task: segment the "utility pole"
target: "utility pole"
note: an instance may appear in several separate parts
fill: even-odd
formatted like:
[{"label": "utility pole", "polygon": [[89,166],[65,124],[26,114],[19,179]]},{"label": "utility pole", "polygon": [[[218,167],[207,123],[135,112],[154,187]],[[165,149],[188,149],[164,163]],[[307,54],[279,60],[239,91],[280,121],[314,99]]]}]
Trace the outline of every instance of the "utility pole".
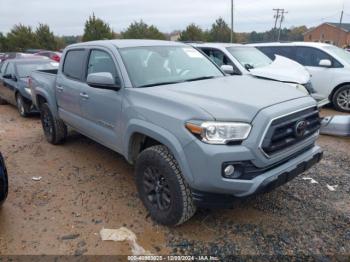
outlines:
[{"label": "utility pole", "polygon": [[288,13],[288,12],[283,9],[281,9],[281,13],[280,22],[279,28],[277,41],[281,40],[280,39],[280,35],[282,26],[282,22],[284,21],[284,15]]},{"label": "utility pole", "polygon": [[234,0],[231,0],[231,29],[230,42],[233,43],[234,26]]},{"label": "utility pole", "polygon": [[341,13],[340,20],[338,28],[339,30],[337,42],[337,46],[339,46],[339,45],[341,34],[342,29],[341,29],[343,17],[344,11],[344,5]]},{"label": "utility pole", "polygon": [[[280,16],[280,11],[283,9],[276,8],[278,9],[274,9],[272,10],[276,12],[276,14],[274,16],[275,20],[274,27],[274,32],[276,38],[277,33],[276,35],[277,29],[277,22]],[[275,40],[274,38],[273,40]]]}]

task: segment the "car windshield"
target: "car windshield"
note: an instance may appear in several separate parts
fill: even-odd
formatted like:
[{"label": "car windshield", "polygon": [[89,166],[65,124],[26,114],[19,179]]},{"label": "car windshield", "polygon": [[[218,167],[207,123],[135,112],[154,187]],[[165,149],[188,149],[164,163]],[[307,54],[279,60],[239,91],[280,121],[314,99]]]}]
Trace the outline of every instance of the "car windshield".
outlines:
[{"label": "car windshield", "polygon": [[21,63],[17,64],[17,72],[19,77],[22,78],[29,77],[32,72],[38,70],[44,70],[57,69],[59,65],[57,62],[45,61],[45,63],[41,62],[25,63]]},{"label": "car windshield", "polygon": [[349,65],[350,63],[350,52],[347,51],[338,47],[334,46],[328,46],[324,48],[329,51],[329,52],[334,54],[343,60],[345,60]]},{"label": "car windshield", "polygon": [[227,50],[237,59],[240,64],[248,70],[250,69],[268,66],[268,65],[272,63],[272,60],[267,56],[263,53],[257,49],[253,47],[245,47],[241,46],[243,47],[228,47]]},{"label": "car windshield", "polygon": [[192,47],[182,46],[152,46],[150,47],[140,47],[124,48],[120,49],[120,52],[131,80],[135,88],[136,87],[144,87],[177,83],[189,81],[194,81],[219,77],[223,77],[224,75],[214,64],[201,53]]}]

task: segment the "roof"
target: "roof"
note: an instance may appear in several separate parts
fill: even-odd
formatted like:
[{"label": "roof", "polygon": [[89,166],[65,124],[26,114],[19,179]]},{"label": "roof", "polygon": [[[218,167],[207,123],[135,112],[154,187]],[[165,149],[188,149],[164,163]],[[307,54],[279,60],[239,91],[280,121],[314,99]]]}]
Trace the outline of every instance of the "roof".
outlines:
[{"label": "roof", "polygon": [[170,41],[156,40],[136,39],[135,40],[131,39],[125,39],[121,40],[117,39],[119,40],[102,40],[86,42],[75,44],[70,46],[76,46],[76,47],[89,45],[110,46],[114,46],[118,48],[138,47],[143,46],[186,46],[188,45],[178,42]]},{"label": "roof", "polygon": [[330,44],[318,42],[268,42],[266,43],[257,43],[249,44],[247,45],[254,46],[291,46],[305,46],[322,47],[331,46]]},{"label": "roof", "polygon": [[230,47],[245,46],[241,44],[225,43],[191,43],[192,46],[196,47],[200,47],[217,48],[226,48]]},{"label": "roof", "polygon": [[339,27],[339,24],[340,26],[340,28],[345,31],[348,32],[350,32],[350,23],[343,23],[340,25],[339,23],[328,22],[324,23],[335,27]]}]

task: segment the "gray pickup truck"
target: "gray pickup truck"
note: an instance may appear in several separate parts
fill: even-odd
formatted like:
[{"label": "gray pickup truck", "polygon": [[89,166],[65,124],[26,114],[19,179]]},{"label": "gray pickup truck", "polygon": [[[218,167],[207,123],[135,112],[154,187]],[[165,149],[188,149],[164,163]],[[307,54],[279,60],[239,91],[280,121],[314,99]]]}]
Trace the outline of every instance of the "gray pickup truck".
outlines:
[{"label": "gray pickup truck", "polygon": [[58,71],[37,71],[32,74],[32,99],[41,112],[42,125],[47,140],[53,144],[59,144],[66,139],[68,126],[124,156],[130,164],[135,164],[135,178],[140,198],[154,220],[164,225],[178,225],[192,217],[198,207],[228,207],[234,199],[268,191],[287,182],[317,163],[322,157],[322,150],[315,143],[319,133],[320,119],[315,100],[292,87],[288,88],[286,84],[242,76],[226,76],[219,67],[194,48],[185,44],[165,41],[139,40],[110,40],[83,43],[72,45],[65,49]]}]

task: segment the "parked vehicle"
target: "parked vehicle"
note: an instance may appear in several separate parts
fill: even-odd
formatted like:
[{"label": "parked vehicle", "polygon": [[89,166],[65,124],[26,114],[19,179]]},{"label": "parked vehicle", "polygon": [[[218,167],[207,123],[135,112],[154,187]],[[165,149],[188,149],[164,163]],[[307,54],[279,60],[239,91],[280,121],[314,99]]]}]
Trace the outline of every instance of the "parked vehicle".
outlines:
[{"label": "parked vehicle", "polygon": [[256,48],[240,44],[220,43],[194,43],[193,46],[202,51],[228,74],[235,75],[249,75],[260,78],[283,82],[291,85],[311,95],[318,103],[320,107],[329,103],[328,98],[315,92],[310,81],[310,73],[301,65],[290,59],[279,56],[274,61]]},{"label": "parked vehicle", "polygon": [[61,144],[67,136],[67,126],[123,155],[131,164],[135,164],[135,178],[140,198],[154,220],[164,225],[174,225],[183,223],[195,213],[197,206],[231,206],[233,197],[243,197],[267,191],[287,182],[317,163],[322,158],[322,150],[315,144],[320,126],[320,120],[316,102],[309,96],[293,88],[286,88],[282,83],[243,76],[226,77],[219,67],[196,49],[185,44],[165,41],[139,40],[111,40],[74,44],[65,49],[58,72],[37,71],[32,73],[32,99],[41,112],[41,117],[44,133],[49,143]]},{"label": "parked vehicle", "polygon": [[267,55],[272,59],[274,59],[275,55],[281,55],[292,59],[305,66],[312,76],[311,81],[316,91],[323,95],[327,96],[337,111],[350,112],[350,54],[343,49],[324,43],[302,42],[295,42],[293,43],[274,43],[252,44]]},{"label": "parked vehicle", "polygon": [[55,62],[60,62],[61,54],[62,53],[51,51],[41,51],[35,54],[37,56],[42,56],[50,58],[52,60],[57,61]]},{"label": "parked vehicle", "polygon": [[4,159],[1,153],[0,154],[0,206],[3,204],[7,197],[8,193],[8,176],[6,167]]},{"label": "parked vehicle", "polygon": [[42,59],[15,59],[7,60],[1,64],[0,71],[0,104],[9,103],[17,106],[19,112],[22,117],[26,117],[31,112],[35,111],[35,107],[33,105],[31,101],[31,91],[29,87],[29,76],[31,72],[40,69],[48,69],[50,70],[58,68],[58,63],[52,61],[48,59]]}]

